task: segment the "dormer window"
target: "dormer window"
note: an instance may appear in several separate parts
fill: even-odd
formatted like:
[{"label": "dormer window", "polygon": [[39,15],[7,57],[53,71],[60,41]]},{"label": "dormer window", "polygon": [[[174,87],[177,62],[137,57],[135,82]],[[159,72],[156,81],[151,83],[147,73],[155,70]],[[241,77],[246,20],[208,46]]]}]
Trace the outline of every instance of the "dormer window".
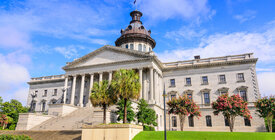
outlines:
[{"label": "dormer window", "polygon": [[144,29],[144,26],[139,27],[142,29]]},{"label": "dormer window", "polygon": [[129,24],[128,29],[131,30],[132,28],[131,24],[130,26]]}]

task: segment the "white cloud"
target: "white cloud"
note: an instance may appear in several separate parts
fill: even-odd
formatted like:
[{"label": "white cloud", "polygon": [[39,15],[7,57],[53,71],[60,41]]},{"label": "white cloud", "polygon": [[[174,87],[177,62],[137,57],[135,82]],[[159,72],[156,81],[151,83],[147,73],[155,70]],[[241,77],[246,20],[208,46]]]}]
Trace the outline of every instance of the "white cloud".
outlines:
[{"label": "white cloud", "polygon": [[275,62],[275,26],[269,28],[262,32],[240,32],[220,34],[216,34],[203,38],[200,42],[199,47],[190,49],[183,49],[185,48],[169,51],[165,51],[158,54],[159,58],[164,61],[174,61],[181,60],[192,59],[194,55],[201,55],[202,58],[220,56],[236,54],[247,53],[253,52],[258,59],[262,63],[268,63]]},{"label": "white cloud", "polygon": [[248,10],[246,10],[243,14],[239,14],[234,16],[234,17],[237,21],[238,19],[240,23],[241,23],[254,19],[256,16],[256,11]]},{"label": "white cloud", "polygon": [[12,99],[17,99],[21,101],[26,101],[26,97],[28,93],[26,90],[21,90],[24,89],[27,87],[27,81],[29,81],[30,77],[28,70],[22,65],[21,65],[8,60],[7,57],[0,54],[0,71],[1,69],[0,76],[0,96],[2,96],[5,101]]},{"label": "white cloud", "polygon": [[207,31],[208,30],[204,29],[201,30],[197,27],[195,28],[191,26],[184,26],[178,30],[174,31],[167,32],[165,35],[165,37],[170,38],[168,39],[173,39],[177,41],[184,39],[190,40],[196,38],[202,37]]},{"label": "white cloud", "polygon": [[196,18],[201,16],[209,19],[209,15],[212,15],[213,13],[209,7],[208,5],[208,1],[206,0],[172,0],[174,1],[168,0],[140,0],[142,1],[137,1],[138,7],[140,7],[141,11],[151,18],[155,20],[158,19],[165,20],[173,18],[178,18],[178,17],[186,19]]},{"label": "white cloud", "polygon": [[61,54],[65,56],[64,57],[69,59],[71,58],[75,58],[79,56],[79,50],[82,50],[86,47],[74,45],[69,45],[71,46],[63,47],[56,47],[55,50],[56,51]]},{"label": "white cloud", "polygon": [[275,80],[274,82],[275,76],[275,72],[262,72],[264,73],[259,73],[258,76],[258,80],[259,84],[260,92],[262,96],[266,96],[275,95]]}]

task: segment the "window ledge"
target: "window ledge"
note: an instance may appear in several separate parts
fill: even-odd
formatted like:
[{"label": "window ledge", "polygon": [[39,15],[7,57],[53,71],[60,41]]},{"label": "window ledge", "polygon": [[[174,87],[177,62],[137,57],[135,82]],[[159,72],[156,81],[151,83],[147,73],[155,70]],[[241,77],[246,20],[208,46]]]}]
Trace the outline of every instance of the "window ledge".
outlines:
[{"label": "window ledge", "polygon": [[245,80],[238,80],[237,83],[245,82]]},{"label": "window ledge", "polygon": [[185,84],[185,86],[192,86],[192,84]]},{"label": "window ledge", "polygon": [[219,82],[219,84],[226,84],[228,82]]},{"label": "window ledge", "polygon": [[209,83],[203,83],[200,85],[209,85]]},{"label": "window ledge", "polygon": [[173,88],[177,86],[169,86],[169,88]]}]

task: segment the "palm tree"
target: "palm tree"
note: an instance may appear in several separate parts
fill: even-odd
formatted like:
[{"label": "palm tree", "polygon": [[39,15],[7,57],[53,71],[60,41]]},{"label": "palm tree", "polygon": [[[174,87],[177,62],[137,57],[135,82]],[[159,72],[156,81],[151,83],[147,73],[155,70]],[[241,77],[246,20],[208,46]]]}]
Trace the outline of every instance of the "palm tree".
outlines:
[{"label": "palm tree", "polygon": [[112,96],[111,91],[110,85],[107,80],[103,80],[102,82],[98,83],[96,82],[94,83],[92,91],[91,90],[90,100],[93,106],[97,107],[98,106],[102,107],[103,109],[103,123],[106,124],[106,110],[108,106],[114,104],[115,102],[115,98],[112,98],[115,96]]},{"label": "palm tree", "polygon": [[140,86],[139,79],[139,75],[133,70],[129,70],[121,69],[114,74],[114,77],[112,81],[112,86],[114,94],[122,100],[124,100],[124,112],[123,123],[126,123],[127,119],[127,101],[133,99],[138,99],[139,97],[139,93],[141,85]]},{"label": "palm tree", "polygon": [[4,114],[0,114],[0,123],[2,127],[3,131],[7,125],[9,121],[8,116]]}]

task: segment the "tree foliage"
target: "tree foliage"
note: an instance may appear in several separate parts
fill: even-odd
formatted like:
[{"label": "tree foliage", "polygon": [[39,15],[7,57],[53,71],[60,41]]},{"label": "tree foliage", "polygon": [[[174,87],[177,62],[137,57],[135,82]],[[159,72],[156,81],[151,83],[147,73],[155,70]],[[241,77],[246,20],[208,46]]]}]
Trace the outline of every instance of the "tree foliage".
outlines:
[{"label": "tree foliage", "polygon": [[184,122],[186,117],[187,116],[191,115],[192,116],[200,117],[201,116],[201,112],[198,110],[200,109],[193,100],[191,100],[185,95],[186,96],[181,96],[177,98],[173,98],[173,99],[167,102],[168,107],[169,105],[168,112],[170,114],[174,114],[179,115],[180,119],[180,123],[181,131],[183,131]]},{"label": "tree foliage", "polygon": [[[127,113],[127,122],[130,123],[133,121],[135,121],[135,114],[133,110],[132,103],[132,102],[128,100],[127,103],[126,107]],[[124,101],[126,100],[119,100],[117,103],[117,109],[116,114],[118,115],[117,120],[118,121],[123,120],[124,118],[124,104],[125,106]]]},{"label": "tree foliage", "polygon": [[94,83],[92,91],[91,90],[90,100],[93,106],[97,107],[98,106],[102,107],[103,109],[103,123],[106,124],[106,110],[108,106],[114,104],[116,99],[115,100],[115,96],[112,96],[112,94],[110,86],[107,80],[103,80],[102,82],[98,83],[96,82]]},{"label": "tree foliage", "polygon": [[140,99],[138,105],[138,112],[136,113],[136,117],[138,121],[138,123],[142,123],[143,126],[144,124],[157,126],[157,121],[156,123],[157,118],[156,113],[153,109],[149,108],[149,106],[145,100],[144,99]]},{"label": "tree foliage", "polygon": [[122,69],[120,70],[115,72],[112,82],[113,94],[118,96],[117,97],[121,99],[119,100],[124,100],[124,112],[123,123],[126,123],[127,117],[127,111],[126,104],[128,101],[129,100],[134,100],[139,98],[139,94],[141,85],[140,86],[139,80],[139,76],[137,72],[133,70],[128,70]]},{"label": "tree foliage", "polygon": [[22,105],[20,102],[14,99],[13,98],[10,102],[6,102],[2,103],[0,107],[1,113],[1,114],[5,114],[9,119],[10,116],[10,121],[7,126],[7,128],[11,129],[15,129],[16,125],[18,121],[19,115],[19,113],[24,113],[28,112],[28,108],[23,106]]},{"label": "tree foliage", "polygon": [[266,118],[268,127],[268,131],[271,132],[272,132],[272,122],[275,116],[275,98],[271,96],[269,98],[267,97],[260,99],[256,102],[255,103],[255,107],[258,109],[256,110],[259,114],[258,115],[263,118]]},{"label": "tree foliage", "polygon": [[229,96],[228,94],[224,94],[220,96],[219,95],[218,99],[211,104],[213,109],[214,109],[214,115],[218,115],[221,112],[226,119],[227,117],[227,119],[229,123],[230,131],[233,132],[235,117],[237,116],[241,116],[246,118],[250,120],[252,118],[250,114],[250,112],[247,106],[247,102],[246,102],[238,95],[233,94],[235,95]]}]

